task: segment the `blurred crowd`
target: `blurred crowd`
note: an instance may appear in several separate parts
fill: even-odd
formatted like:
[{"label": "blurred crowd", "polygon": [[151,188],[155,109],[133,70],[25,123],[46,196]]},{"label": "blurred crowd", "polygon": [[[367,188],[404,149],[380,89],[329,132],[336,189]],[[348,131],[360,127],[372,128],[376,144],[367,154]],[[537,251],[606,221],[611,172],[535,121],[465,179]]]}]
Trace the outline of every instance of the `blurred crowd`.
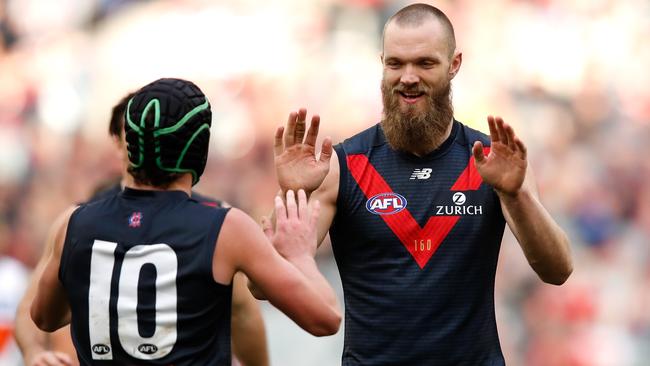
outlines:
[{"label": "blurred crowd", "polygon": [[[49,226],[60,211],[72,203],[84,201],[96,188],[120,175],[119,154],[108,139],[108,120],[112,106],[125,94],[159,77],[181,77],[195,81],[211,99],[214,118],[209,164],[197,190],[226,200],[257,218],[269,212],[275,190],[271,145],[275,128],[284,123],[289,112],[303,106],[322,117],[321,135],[338,141],[377,122],[381,116],[381,34],[384,21],[407,2],[382,0],[149,0],[0,0],[0,275],[0,355],[11,346],[12,298],[20,295],[27,271],[38,259]],[[650,20],[650,3],[646,0],[452,0],[430,2],[448,13],[456,29],[457,42],[464,55],[463,66],[453,86],[456,119],[485,132],[487,115],[496,113],[512,124],[527,145],[544,204],[570,235],[575,263],[573,277],[562,287],[543,285],[530,268],[511,233],[505,233],[497,277],[496,306],[501,342],[508,364],[537,366],[646,365],[650,362],[650,175]],[[335,365],[341,356],[336,352],[310,365]],[[331,254],[325,250],[318,259],[331,263]],[[289,352],[310,353],[299,347],[284,347]],[[271,349],[276,364],[282,366],[282,356]]]}]

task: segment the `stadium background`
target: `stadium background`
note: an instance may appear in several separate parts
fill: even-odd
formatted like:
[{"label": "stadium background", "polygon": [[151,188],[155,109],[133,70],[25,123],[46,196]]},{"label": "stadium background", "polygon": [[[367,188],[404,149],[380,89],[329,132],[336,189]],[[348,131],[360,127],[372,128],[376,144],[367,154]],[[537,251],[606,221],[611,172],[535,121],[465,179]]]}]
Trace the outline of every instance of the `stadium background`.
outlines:
[{"label": "stadium background", "polygon": [[[240,1],[0,0],[0,258],[14,257],[29,267],[37,260],[48,225],[61,209],[88,196],[96,185],[119,173],[119,165],[106,133],[110,107],[126,92],[164,75],[193,79],[210,97],[214,114],[213,141],[208,168],[198,188],[201,192],[223,198],[258,218],[269,211],[274,192],[271,145],[274,128],[285,122],[287,113],[302,106],[322,115],[322,133],[338,141],[378,121],[381,112],[379,51],[382,23],[406,2],[374,0],[250,0]],[[650,42],[650,3],[646,0],[461,0],[432,2],[448,13],[455,26],[459,45],[464,54],[464,64],[453,85],[456,118],[485,131],[485,116],[499,113],[526,141],[545,205],[572,237],[575,272],[563,287],[544,286],[535,276],[510,233],[505,235],[497,277],[496,306],[502,346],[509,365],[646,365],[650,363],[650,183]],[[276,310],[263,305],[273,365],[336,365],[339,361],[343,331],[325,340],[309,337]],[[0,329],[10,330],[12,297],[20,296],[21,271],[2,271],[1,289],[9,294],[0,299]],[[328,247],[319,252],[320,265],[334,283],[339,281]]]}]

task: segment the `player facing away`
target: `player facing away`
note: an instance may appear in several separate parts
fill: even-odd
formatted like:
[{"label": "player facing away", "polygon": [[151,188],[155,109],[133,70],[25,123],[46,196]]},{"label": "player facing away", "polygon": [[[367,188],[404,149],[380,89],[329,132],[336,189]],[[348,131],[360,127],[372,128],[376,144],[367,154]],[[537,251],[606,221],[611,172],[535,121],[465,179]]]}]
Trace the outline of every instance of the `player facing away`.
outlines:
[{"label": "player facing away", "polygon": [[[16,316],[15,329],[16,341],[20,347],[26,366],[71,366],[77,364],[76,353],[71,339],[69,325],[51,333],[45,333],[35,326],[29,314],[29,310],[37,289],[40,277],[54,244],[54,235],[62,223],[63,218],[59,218],[51,228],[41,257],[33,273],[27,290],[22,297]],[[246,279],[241,273],[237,273],[233,280],[231,323],[231,331],[233,358],[245,366],[265,366],[269,364],[264,323],[259,306],[246,287]],[[96,192],[88,202],[101,200],[120,193],[123,186],[127,186],[133,180],[127,169],[129,164],[124,129],[126,107],[134,93],[128,93],[113,107],[109,124],[108,131],[123,164],[123,169],[120,182],[112,182]],[[225,203],[192,191],[191,197],[203,204],[211,206],[229,206]]]},{"label": "player facing away", "polygon": [[381,59],[383,66],[382,92],[384,112],[381,122],[335,146],[326,137],[319,159],[314,152],[320,119],[314,115],[307,130],[305,109],[290,114],[286,129],[280,126],[275,137],[275,163],[280,186],[283,190],[303,188],[323,205],[318,226],[319,243],[329,231],[343,286],[345,302],[345,343],[342,356],[342,365],[414,365],[505,365],[497,333],[494,306],[494,284],[498,255],[505,225],[514,233],[530,265],[544,282],[561,285],[573,271],[567,236],[541,204],[527,158],[526,146],[500,117],[488,117],[489,137],[454,120],[450,95],[451,81],[460,69],[463,54],[456,50],[453,27],[443,12],[429,5],[415,4],[404,8],[391,17],[385,26]]},{"label": "player facing away", "polygon": [[210,104],[201,90],[191,82],[178,79],[160,79],[140,89],[127,105],[125,130],[130,162],[129,171],[134,180],[120,194],[70,210],[63,225],[56,235],[54,248],[43,272],[30,314],[38,327],[49,332],[69,323],[80,364],[197,365],[230,365],[230,320],[232,281],[235,271],[241,271],[281,310],[307,331],[317,336],[333,334],[339,329],[341,317],[334,292],[317,269],[313,257],[316,247],[316,222],[319,212],[318,201],[308,202],[304,191],[286,193],[286,205],[276,196],[275,206],[279,213],[275,229],[262,232],[254,221],[240,210],[209,207],[189,198],[191,188],[200,178],[206,163],[211,120]]}]

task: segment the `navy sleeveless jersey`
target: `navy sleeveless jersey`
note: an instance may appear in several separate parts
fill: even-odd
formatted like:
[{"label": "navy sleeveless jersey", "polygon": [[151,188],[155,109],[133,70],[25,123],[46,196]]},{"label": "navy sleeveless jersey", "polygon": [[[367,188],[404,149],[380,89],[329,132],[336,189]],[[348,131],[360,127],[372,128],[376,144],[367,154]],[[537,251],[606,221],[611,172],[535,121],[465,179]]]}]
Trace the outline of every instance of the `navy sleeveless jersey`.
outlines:
[{"label": "navy sleeveless jersey", "polygon": [[387,143],[379,124],[335,146],[340,165],[340,180],[336,214],[330,233],[335,257],[343,284],[345,304],[345,341],[342,359],[342,365],[415,365],[503,365],[504,361],[499,344],[494,313],[494,281],[499,249],[505,224],[498,197],[491,186],[484,184],[475,167],[471,152],[473,142],[480,139],[487,148],[489,137],[454,120],[450,137],[435,151],[423,157],[395,151]]},{"label": "navy sleeveless jersey", "polygon": [[[111,197],[120,193],[122,189],[120,182],[116,182],[116,183],[108,186],[107,188],[99,190],[86,202],[88,203],[98,201],[107,198]],[[191,198],[196,201],[204,205],[212,207],[223,207],[223,201],[219,200],[206,196],[192,190]]]},{"label": "navy sleeveless jersey", "polygon": [[116,182],[108,186],[104,189],[101,189],[95,192],[91,197],[86,203],[88,203],[102,200],[107,198],[112,197],[118,194],[122,191],[122,186],[121,188],[120,182]]},{"label": "navy sleeveless jersey", "polygon": [[232,285],[225,286],[215,282],[212,274],[212,261],[216,240],[228,209],[209,207],[190,198],[183,191],[143,191],[126,188],[121,193],[82,205],[71,215],[64,244],[59,276],[67,293],[72,312],[71,333],[81,365],[231,365],[230,334]]}]

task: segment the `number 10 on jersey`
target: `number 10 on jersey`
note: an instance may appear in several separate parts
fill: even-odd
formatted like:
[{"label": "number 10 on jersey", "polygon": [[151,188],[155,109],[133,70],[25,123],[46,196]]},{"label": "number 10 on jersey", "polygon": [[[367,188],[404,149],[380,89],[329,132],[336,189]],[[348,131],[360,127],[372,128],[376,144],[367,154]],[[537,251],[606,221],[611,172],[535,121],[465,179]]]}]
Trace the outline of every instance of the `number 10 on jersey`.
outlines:
[{"label": "number 10 on jersey", "polygon": [[[137,245],[131,248],[125,253],[121,268],[117,278],[113,278],[113,268],[115,264],[115,251],[117,243],[95,240],[92,247],[89,293],[89,317],[88,322],[90,343],[92,358],[96,360],[113,360],[113,350],[110,334],[110,315],[111,283],[118,280],[117,307],[118,341],[126,353],[137,359],[150,360],[162,358],[171,352],[177,338],[177,305],[176,278],[178,263],[176,254],[168,244]],[[156,269],[155,292],[156,305],[155,331],[151,337],[142,337],[139,332],[137,312],[138,300],[138,281],[141,269],[146,264],[152,264]]]}]

